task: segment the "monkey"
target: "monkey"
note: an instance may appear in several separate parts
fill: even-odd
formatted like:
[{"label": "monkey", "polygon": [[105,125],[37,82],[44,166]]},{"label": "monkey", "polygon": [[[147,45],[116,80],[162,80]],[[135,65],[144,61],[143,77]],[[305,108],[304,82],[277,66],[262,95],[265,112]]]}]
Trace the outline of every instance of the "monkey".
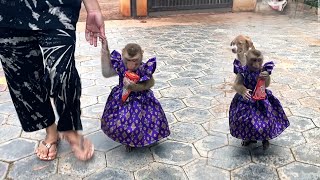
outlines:
[{"label": "monkey", "polygon": [[[122,50],[122,54],[123,60],[125,65],[129,71],[133,71],[137,70],[142,62],[143,56],[144,51],[142,49],[140,45],[133,43],[128,43]],[[101,55],[101,70],[103,77],[109,78],[110,77],[117,75],[116,71],[113,68],[111,62],[110,55],[110,51],[109,49],[107,40],[103,40],[102,42]],[[151,79],[144,81],[140,83],[134,83],[126,78],[124,80],[124,84],[126,88],[130,90],[135,92],[147,90],[154,86],[155,82],[154,78],[152,77]]]},{"label": "monkey", "polygon": [[254,46],[252,41],[250,37],[242,35],[238,35],[230,44],[230,46],[233,46],[232,51],[232,52],[236,54],[236,58],[240,61],[242,66],[244,66],[246,63],[246,59],[245,55],[249,49],[255,49],[255,46]]},{"label": "monkey", "polygon": [[[275,63],[271,62],[268,62],[263,65],[264,58],[260,50],[250,49],[246,54],[246,65],[242,66],[239,60],[235,60],[234,64],[235,72],[237,75],[233,86],[236,91],[236,93],[231,103],[229,110],[229,118],[230,134],[235,137],[242,139],[242,146],[247,146],[252,143],[257,143],[257,140],[262,141],[263,151],[269,148],[269,140],[281,134],[290,124],[286,115],[279,101],[272,93],[270,89],[265,89],[266,94],[266,98],[262,100],[253,100],[251,93],[255,87],[259,78],[264,79],[265,81],[265,87],[269,87],[271,80],[270,75]],[[277,130],[273,130],[276,126]]]}]

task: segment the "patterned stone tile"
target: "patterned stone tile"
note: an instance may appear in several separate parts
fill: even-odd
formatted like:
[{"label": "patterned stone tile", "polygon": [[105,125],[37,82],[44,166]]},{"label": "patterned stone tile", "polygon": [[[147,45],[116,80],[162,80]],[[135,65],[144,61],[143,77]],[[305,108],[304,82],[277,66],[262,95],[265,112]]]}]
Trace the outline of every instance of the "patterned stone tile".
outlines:
[{"label": "patterned stone tile", "polygon": [[112,149],[116,148],[116,147],[121,145],[120,143],[116,142],[111,139],[105,134],[101,130],[99,131],[94,133],[87,136],[89,140],[90,139],[91,140],[95,147],[95,150],[102,151],[102,152],[106,152]]},{"label": "patterned stone tile", "polygon": [[187,70],[179,73],[178,72],[178,76],[181,77],[197,78],[203,77],[204,75],[203,73],[198,71]]},{"label": "patterned stone tile", "polygon": [[86,79],[82,78],[81,81],[81,87],[83,88],[87,88],[95,85],[95,81],[91,79]]},{"label": "patterned stone tile", "polygon": [[182,122],[193,123],[201,124],[208,121],[214,117],[212,115],[208,110],[196,108],[191,108],[187,107],[174,113],[178,120],[178,121]]},{"label": "patterned stone tile", "polygon": [[32,132],[28,132],[22,131],[21,137],[29,139],[37,140],[39,141],[45,139],[46,135],[46,133],[45,129],[43,129],[36,131]]},{"label": "patterned stone tile", "polygon": [[297,116],[291,116],[289,117],[288,117],[290,124],[291,125],[287,128],[290,130],[298,131],[299,132],[303,132],[313,128],[315,128],[315,126],[311,119],[303,117]]},{"label": "patterned stone tile", "polygon": [[7,119],[6,124],[16,126],[21,127],[21,126],[20,122],[16,113],[12,113],[14,114],[9,115]]},{"label": "patterned stone tile", "polygon": [[155,78],[155,84],[152,88],[152,90],[159,90],[164,89],[170,87],[170,84],[166,82],[161,81],[157,81]]},{"label": "patterned stone tile", "polygon": [[242,140],[234,137],[230,134],[228,134],[228,138],[229,144],[230,145],[246,149],[250,150],[251,149],[256,148],[260,146],[261,146],[261,141],[256,143],[253,143],[248,146],[242,146]]},{"label": "patterned stone tile", "polygon": [[75,176],[68,175],[58,174],[52,174],[54,175],[49,175],[51,176],[43,178],[43,179],[58,180],[81,180],[82,178]]},{"label": "patterned stone tile", "polygon": [[190,88],[193,93],[199,96],[201,96],[211,98],[220,94],[223,94],[223,92],[219,91],[212,85],[201,85],[199,86]]},{"label": "patterned stone tile", "polygon": [[0,128],[0,143],[6,142],[12,139],[19,137],[21,133],[21,128],[16,126],[6,125],[1,125]]},{"label": "patterned stone tile", "polygon": [[250,164],[233,171],[231,175],[232,179],[235,180],[249,180],[247,179],[261,180],[270,179],[274,180],[279,179],[276,169],[271,167],[260,164]]},{"label": "patterned stone tile", "polygon": [[92,87],[83,88],[82,91],[82,95],[86,95],[90,97],[90,96],[94,97],[95,96],[100,96],[105,94],[106,93],[110,92],[110,88],[105,86],[90,86]]},{"label": "patterned stone tile", "polygon": [[59,173],[69,175],[77,176],[82,178],[87,176],[97,171],[98,170],[105,168],[107,163],[106,164],[105,153],[95,151],[93,158],[87,161],[79,161],[73,154],[63,157],[59,160],[58,169]]},{"label": "patterned stone tile", "polygon": [[103,112],[105,105],[106,104],[97,104],[87,107],[83,108],[82,111],[82,116],[85,117],[99,119],[102,117]]},{"label": "patterned stone tile", "polygon": [[19,138],[9,141],[6,142],[0,145],[0,160],[8,162],[11,162],[16,161],[23,158],[31,155],[34,154],[35,147],[37,146],[37,142],[35,141],[28,140],[26,139]]},{"label": "patterned stone tile", "polygon": [[2,162],[0,162],[0,179],[5,179],[5,177],[7,174],[7,172],[9,168],[9,164]]},{"label": "patterned stone tile", "polygon": [[175,98],[160,98],[159,101],[162,107],[165,112],[174,112],[181,109],[186,107],[184,103],[180,100]]},{"label": "patterned stone tile", "polygon": [[[114,76],[112,77],[100,79],[96,79],[95,82],[96,85],[99,86],[113,87],[119,84],[119,78],[118,76]],[[103,92],[107,93],[108,92],[107,90],[109,89],[107,89]]]},{"label": "patterned stone tile", "polygon": [[212,104],[216,104],[217,103],[215,99],[204,97],[197,95],[195,95],[184,99],[183,100],[188,107],[193,107],[206,109],[210,107]]},{"label": "patterned stone tile", "polygon": [[192,78],[186,77],[188,78],[179,78],[171,80],[168,82],[170,83],[172,87],[193,87],[199,85],[199,83],[195,80]]},{"label": "patterned stone tile", "polygon": [[228,104],[220,104],[216,106],[212,106],[214,107],[210,108],[210,112],[215,116],[213,117],[220,118],[224,118],[228,117],[229,113],[229,109],[230,103]]},{"label": "patterned stone tile", "polygon": [[163,97],[172,98],[183,98],[187,97],[192,96],[192,92],[188,89],[190,88],[184,87],[172,87],[168,88],[165,89],[161,90],[160,91],[160,92]]},{"label": "patterned stone tile", "polygon": [[316,97],[307,97],[305,98],[299,99],[299,100],[303,106],[308,107],[312,107],[310,108],[316,107],[320,107],[320,98]]},{"label": "patterned stone tile", "polygon": [[201,83],[199,84],[206,85],[213,85],[220,84],[224,82],[224,76],[209,75],[204,77],[198,78],[198,81]]},{"label": "patterned stone tile", "polygon": [[153,75],[155,80],[165,82],[169,80],[177,78],[177,75],[175,73],[166,71],[165,69],[163,73],[162,71],[159,73],[154,73]]},{"label": "patterned stone tile", "polygon": [[280,168],[278,168],[278,172],[281,179],[290,179],[295,180],[310,179],[320,179],[320,167],[315,166],[298,162],[295,162]]},{"label": "patterned stone tile", "polygon": [[284,132],[283,132],[277,137],[271,140],[270,139],[270,143],[276,145],[289,148],[295,147],[306,143],[306,141],[301,132],[298,132],[285,130]]},{"label": "patterned stone tile", "polygon": [[8,117],[7,115],[1,114],[0,115],[0,125],[4,124],[4,122],[5,124]]},{"label": "patterned stone tile", "polygon": [[4,102],[6,103],[0,102],[0,112],[1,114],[10,115],[15,113],[16,111],[14,106],[12,102]]},{"label": "patterned stone tile", "polygon": [[183,123],[179,122],[174,124],[170,126],[171,135],[168,137],[171,139],[179,141],[188,142],[194,142],[202,138],[207,135],[208,135],[205,130],[201,125],[188,123]]},{"label": "patterned stone tile", "polygon": [[307,93],[300,90],[288,90],[286,91],[282,91],[281,93],[284,98],[294,99],[298,99],[303,98],[308,96],[308,94]]},{"label": "patterned stone tile", "polygon": [[114,149],[106,153],[108,167],[110,167],[122,169],[128,171],[136,171],[146,166],[147,166],[154,161],[152,155],[152,154],[148,148],[135,148],[130,152],[126,152],[124,145]]},{"label": "patterned stone tile", "polygon": [[186,164],[199,157],[199,155],[191,144],[179,142],[171,141],[168,140],[151,148],[154,157],[156,162],[160,162],[168,164],[177,165],[181,166]]},{"label": "patterned stone tile", "polygon": [[105,94],[101,96],[98,97],[98,103],[101,104],[105,104],[106,103],[109,96],[109,93]]},{"label": "patterned stone tile", "polygon": [[198,71],[199,72],[203,70],[209,68],[203,64],[190,64],[185,66],[184,65],[184,69],[186,69],[188,71]]},{"label": "patterned stone tile", "polygon": [[149,165],[149,166],[135,172],[136,180],[151,179],[165,180],[172,179],[176,179],[187,180],[187,178],[182,168],[177,166],[166,165],[159,163],[155,162]]},{"label": "patterned stone tile", "polygon": [[13,179],[25,180],[45,178],[57,172],[57,160],[49,161],[43,161],[39,160],[37,156],[33,154],[33,156],[14,162],[8,173],[7,177]]},{"label": "patterned stone tile", "polygon": [[[318,143],[309,143],[307,144],[306,144],[296,147],[292,149],[294,155],[297,161],[306,163],[314,165],[320,166],[320,147]],[[315,158],[316,157],[318,158]]]},{"label": "patterned stone tile", "polygon": [[85,135],[92,133],[99,130],[100,128],[101,123],[100,119],[86,118],[81,118],[83,129],[82,134]]},{"label": "patterned stone tile", "polygon": [[215,149],[228,145],[228,142],[227,135],[223,134],[218,134],[215,136],[207,136],[194,143],[194,145],[197,150],[202,157],[206,157],[208,156],[208,152],[214,149]]},{"label": "patterned stone tile", "polygon": [[208,155],[208,165],[217,167],[228,170],[232,170],[250,163],[251,159],[249,151],[245,149],[230,146],[226,146],[221,148],[210,151]]},{"label": "patterned stone tile", "polygon": [[230,179],[230,174],[228,171],[213,167],[208,165],[207,160],[203,158],[199,158],[185,166],[184,168],[187,175],[190,180],[213,180],[213,179],[217,180],[221,180]]},{"label": "patterned stone tile", "polygon": [[290,112],[291,111],[293,115],[298,116],[299,116],[312,119],[312,118],[316,118],[320,116],[320,110],[317,111],[313,109],[306,107],[296,107],[294,108],[290,108]]},{"label": "patterned stone tile", "polygon": [[162,72],[166,72],[177,73],[182,72],[185,70],[179,65],[173,65],[169,66],[163,66],[158,68],[159,71]]},{"label": "patterned stone tile", "polygon": [[301,102],[300,104],[299,100],[295,99],[284,98],[280,96],[277,96],[278,99],[281,103],[283,107],[290,107],[288,108],[293,107],[297,107],[301,106]]},{"label": "patterned stone tile", "polygon": [[211,120],[207,123],[204,124],[205,129],[206,129],[209,134],[213,135],[217,134],[217,132],[225,133],[226,134],[230,133],[229,126],[229,119],[227,118],[221,118],[219,119],[215,119]]},{"label": "patterned stone tile", "polygon": [[87,178],[84,179],[87,180],[95,180],[108,179],[112,179],[117,180],[115,179],[124,180],[134,180],[133,174],[130,172],[118,169],[108,168],[108,167],[102,170],[98,171],[92,175]]},{"label": "patterned stone tile", "polygon": [[167,65],[172,66],[182,66],[189,63],[187,60],[177,59],[168,59],[165,61]]},{"label": "patterned stone tile", "polygon": [[7,91],[3,92],[0,92],[0,101],[1,103],[8,102],[12,102],[11,97],[9,93],[10,92],[5,92]]},{"label": "patterned stone tile", "polygon": [[275,167],[279,167],[294,161],[294,159],[290,149],[285,148],[276,146],[270,145],[269,149],[265,150],[261,147],[256,148],[251,150],[253,162],[263,164],[269,166]]},{"label": "patterned stone tile", "polygon": [[82,108],[96,104],[97,104],[97,97],[95,96],[90,96],[82,95],[80,99],[81,103],[81,108]]},{"label": "patterned stone tile", "polygon": [[304,137],[305,137],[308,143],[318,143],[320,138],[320,128],[316,128],[303,132]]},{"label": "patterned stone tile", "polygon": [[169,124],[173,124],[177,122],[177,120],[175,116],[171,113],[167,112],[165,112],[166,117]]}]

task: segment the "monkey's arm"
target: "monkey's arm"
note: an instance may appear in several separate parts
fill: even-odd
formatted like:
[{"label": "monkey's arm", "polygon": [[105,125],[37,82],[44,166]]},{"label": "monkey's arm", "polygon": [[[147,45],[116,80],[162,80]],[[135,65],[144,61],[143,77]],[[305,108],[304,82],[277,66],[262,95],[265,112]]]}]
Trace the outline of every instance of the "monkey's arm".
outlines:
[{"label": "monkey's arm", "polygon": [[102,42],[101,55],[101,65],[102,75],[107,78],[112,76],[116,75],[116,71],[113,68],[111,62],[110,56],[110,52],[108,47],[108,43],[107,40],[105,40]]},{"label": "monkey's arm", "polygon": [[267,88],[269,86],[271,81],[271,77],[269,76],[270,77],[266,78],[265,85]]},{"label": "monkey's arm", "polygon": [[270,85],[271,79],[270,75],[268,71],[265,70],[262,72],[261,73],[259,76],[265,79],[265,86],[268,87]]},{"label": "monkey's arm", "polygon": [[153,77],[152,77],[148,80],[144,81],[140,83],[134,84],[133,83],[128,85],[128,89],[130,89],[130,90],[135,92],[147,90],[154,86],[155,81]]},{"label": "monkey's arm", "polygon": [[251,97],[250,91],[252,90],[246,88],[243,84],[243,80],[244,81],[242,76],[239,74],[238,73],[235,81],[234,86],[233,86],[237,93],[241,95],[244,99],[249,100]]}]

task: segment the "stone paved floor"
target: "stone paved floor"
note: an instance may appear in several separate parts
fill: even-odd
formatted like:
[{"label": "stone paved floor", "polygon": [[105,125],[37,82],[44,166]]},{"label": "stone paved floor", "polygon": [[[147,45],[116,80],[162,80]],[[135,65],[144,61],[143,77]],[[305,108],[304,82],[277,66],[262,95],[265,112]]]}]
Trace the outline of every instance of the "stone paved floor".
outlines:
[{"label": "stone paved floor", "polygon": [[[157,70],[155,74],[156,84],[152,89],[159,99],[167,115],[172,133],[170,137],[151,147],[137,149],[130,153],[126,153],[123,146],[108,139],[99,129],[99,118],[110,90],[117,82],[117,78],[103,79],[100,72],[99,48],[88,47],[80,27],[78,33],[78,43],[76,56],[78,69],[82,78],[83,94],[82,99],[82,115],[85,135],[92,140],[96,148],[94,158],[87,162],[80,162],[76,160],[66,142],[62,142],[59,147],[59,158],[50,162],[39,161],[33,153],[39,142],[44,136],[44,131],[33,133],[22,132],[5,84],[2,69],[0,74],[0,178],[5,179],[135,179],[173,179],[220,180],[231,179],[279,179],[320,180],[320,97],[320,53],[319,22],[309,18],[298,18],[290,19],[286,16],[265,16],[249,13],[227,14],[173,17],[162,19],[148,19],[147,23],[142,24],[134,21],[107,22],[107,32],[110,48],[120,50],[127,42],[137,42],[145,48],[145,57],[157,56],[158,60]],[[228,108],[234,94],[230,86],[234,78],[232,63],[234,58],[229,46],[231,40],[238,34],[246,34],[252,38],[256,47],[264,52],[266,60],[274,60],[276,66],[272,75],[272,83],[270,88],[281,101],[292,125],[283,134],[271,141],[271,148],[264,152],[260,143],[245,148],[240,145],[241,141],[230,136],[228,128]]]}]

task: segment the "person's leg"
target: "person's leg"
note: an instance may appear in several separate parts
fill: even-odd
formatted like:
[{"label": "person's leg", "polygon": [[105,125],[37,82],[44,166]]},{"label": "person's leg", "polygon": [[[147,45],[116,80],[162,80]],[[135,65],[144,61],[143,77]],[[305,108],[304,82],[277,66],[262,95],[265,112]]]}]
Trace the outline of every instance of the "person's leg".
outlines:
[{"label": "person's leg", "polygon": [[56,157],[56,143],[58,136],[57,130],[56,128],[54,114],[49,99],[49,95],[46,83],[43,78],[44,72],[42,55],[38,43],[36,33],[35,31],[21,30],[8,29],[0,28],[0,58],[5,74],[10,94],[23,130],[27,132],[31,132],[46,128],[47,135],[45,140],[39,144],[39,147],[36,152],[39,158],[44,160],[53,159]]},{"label": "person's leg", "polygon": [[93,153],[93,144],[85,138],[76,131],[82,130],[82,126],[80,118],[80,105],[81,87],[80,78],[76,68],[74,56],[76,39],[75,36],[75,31],[69,30],[49,30],[47,31],[42,31],[40,44],[44,60],[46,70],[47,78],[50,82],[50,95],[53,99],[54,103],[59,119],[57,128],[70,143],[77,157],[82,160],[86,160],[92,157]]}]

